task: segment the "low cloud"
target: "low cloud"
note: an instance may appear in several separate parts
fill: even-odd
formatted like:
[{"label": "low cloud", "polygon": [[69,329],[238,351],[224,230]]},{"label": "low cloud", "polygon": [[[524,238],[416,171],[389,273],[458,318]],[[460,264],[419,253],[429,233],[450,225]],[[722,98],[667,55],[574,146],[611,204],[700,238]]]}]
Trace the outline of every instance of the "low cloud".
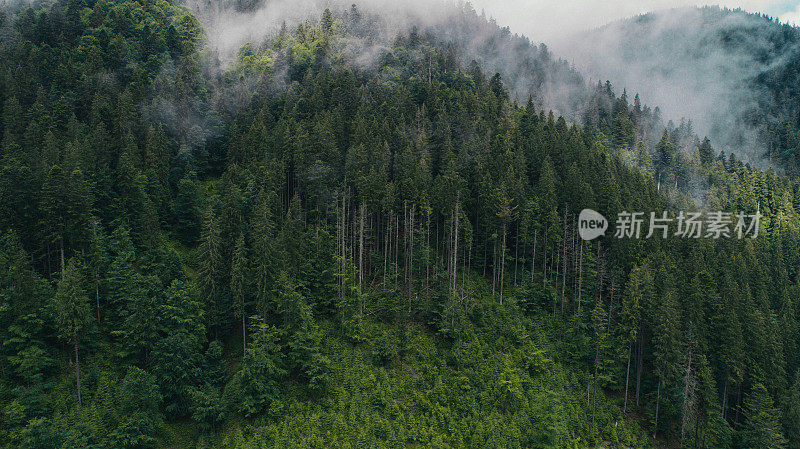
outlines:
[{"label": "low cloud", "polygon": [[386,24],[391,28],[384,30],[390,38],[402,31],[406,31],[409,24],[432,24],[444,18],[447,14],[452,13],[455,2],[447,0],[414,0],[399,2],[388,0],[263,0],[255,3],[255,7],[243,8],[241,4],[248,0],[229,1],[209,0],[185,0],[181,3],[198,17],[205,29],[209,45],[218,52],[223,60],[228,59],[246,42],[259,44],[269,37],[276,35],[284,23],[290,29],[307,20],[318,20],[326,8],[336,11],[343,11],[355,4],[361,12],[377,14],[390,19]]},{"label": "low cloud", "polygon": [[[501,26],[509,26],[512,31],[524,34],[534,41],[557,45],[568,35],[601,26],[616,20],[654,11],[679,7],[708,5],[710,3],[688,0],[617,0],[613,1],[579,0],[475,0],[471,2],[477,10],[484,9],[488,15],[494,17]],[[786,8],[786,0],[724,0],[710,4],[730,8],[741,8],[750,12],[763,12],[777,15]],[[781,16],[781,21],[800,20],[800,5],[796,11]]]},{"label": "low cloud", "polygon": [[779,16],[779,20],[782,22],[797,26],[800,26],[800,3],[794,10],[783,14]]}]

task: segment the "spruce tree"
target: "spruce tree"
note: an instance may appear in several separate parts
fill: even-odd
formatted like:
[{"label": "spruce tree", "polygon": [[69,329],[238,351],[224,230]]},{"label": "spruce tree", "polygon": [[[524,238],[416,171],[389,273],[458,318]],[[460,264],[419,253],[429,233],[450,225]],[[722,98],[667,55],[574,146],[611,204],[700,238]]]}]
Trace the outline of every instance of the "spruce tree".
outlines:
[{"label": "spruce tree", "polygon": [[745,415],[746,419],[741,434],[742,446],[750,448],[778,449],[786,447],[786,441],[782,433],[778,412],[773,405],[773,401],[763,383],[755,383],[744,401]]},{"label": "spruce tree", "polygon": [[243,352],[246,352],[246,316],[247,296],[249,289],[249,281],[247,250],[245,242],[244,234],[240,233],[236,241],[235,247],[233,251],[233,259],[231,263],[231,267],[230,280],[235,316],[241,319],[242,329],[242,338]]},{"label": "spruce tree", "polygon": [[80,375],[79,340],[81,334],[85,331],[91,319],[90,313],[89,299],[85,292],[84,284],[85,280],[81,270],[80,262],[74,257],[68,261],[63,277],[59,282],[55,298],[56,316],[56,323],[61,337],[66,340],[71,341],[74,347],[74,352],[76,367],[76,386],[78,405],[82,405]]},{"label": "spruce tree", "polygon": [[222,259],[221,236],[219,225],[213,206],[209,205],[205,212],[197,254],[199,282],[202,300],[207,310],[207,321],[210,328],[214,329],[215,335],[219,332],[225,312],[223,301],[223,272]]}]

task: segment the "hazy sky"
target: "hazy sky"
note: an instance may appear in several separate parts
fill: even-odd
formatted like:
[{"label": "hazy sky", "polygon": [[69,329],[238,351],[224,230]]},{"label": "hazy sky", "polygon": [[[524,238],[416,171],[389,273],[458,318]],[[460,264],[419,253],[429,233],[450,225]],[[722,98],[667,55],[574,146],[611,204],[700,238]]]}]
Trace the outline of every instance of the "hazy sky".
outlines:
[{"label": "hazy sky", "polygon": [[800,25],[800,0],[725,0],[714,2],[707,2],[686,0],[497,0],[471,0],[477,11],[483,9],[501,25],[511,27],[512,31],[525,34],[533,40],[557,43],[558,38],[568,34],[600,26],[611,21],[655,10],[694,5],[715,4],[732,8],[738,7],[751,12],[761,12],[784,21]]}]

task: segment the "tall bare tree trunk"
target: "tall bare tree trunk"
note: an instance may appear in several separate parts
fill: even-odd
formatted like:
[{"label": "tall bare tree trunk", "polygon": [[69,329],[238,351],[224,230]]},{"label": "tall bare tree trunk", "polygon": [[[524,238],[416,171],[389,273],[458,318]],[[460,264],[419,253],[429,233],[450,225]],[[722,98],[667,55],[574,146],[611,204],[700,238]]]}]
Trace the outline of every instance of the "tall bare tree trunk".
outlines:
[{"label": "tall bare tree trunk", "polygon": [[467,313],[465,303],[466,301],[466,276],[470,266],[472,242],[470,240],[469,246],[466,251],[462,256],[462,277],[460,293],[461,300],[463,305],[465,306],[464,309],[465,314]]},{"label": "tall bare tree trunk", "polygon": [[425,291],[425,309],[428,309],[430,293],[430,275],[431,257],[434,256],[434,265],[436,264],[435,260],[438,256],[436,250],[432,251],[431,252],[430,239],[431,207],[426,210],[426,268]]},{"label": "tall bare tree trunk", "polygon": [[453,240],[455,220],[455,206],[451,213],[448,230],[446,234],[447,237],[446,242],[443,246],[443,253],[446,259],[446,268],[448,279],[448,293],[452,298],[452,285],[453,263]]},{"label": "tall bare tree trunk", "polygon": [[359,212],[359,274],[359,315],[363,315],[364,304],[363,287],[364,253],[364,237],[365,217],[366,203],[362,200]]},{"label": "tall bare tree trunk", "polygon": [[409,216],[410,217],[409,254],[408,284],[409,306],[409,314],[412,310],[413,292],[413,271],[414,249],[414,240],[415,219],[416,205],[412,203]]},{"label": "tall bare tree trunk", "polygon": [[561,292],[561,313],[562,319],[564,315],[565,301],[566,278],[567,266],[567,249],[566,230],[565,233],[565,237],[563,257],[562,281]]},{"label": "tall bare tree trunk", "polygon": [[493,277],[492,286],[492,299],[494,302],[496,289],[497,273],[497,243],[495,238],[493,246],[493,268],[492,273]]},{"label": "tall bare tree trunk", "polygon": [[[595,332],[597,335],[597,340],[595,344],[595,355],[593,375],[593,382],[592,405],[592,428],[595,424],[595,413],[596,397],[597,385],[598,371],[600,348],[602,335],[596,329]],[[599,304],[602,310],[602,291],[596,298],[595,309]]]},{"label": "tall bare tree trunk", "polygon": [[[94,274],[95,293],[96,299],[97,319],[99,324],[101,320],[101,315],[99,299],[99,268],[95,265]],[[97,241],[97,226],[98,224],[96,218],[91,220],[93,238]]]},{"label": "tall bare tree trunk", "polygon": [[407,285],[408,279],[408,232],[409,234],[408,225],[408,213],[407,202],[404,201],[404,224],[403,222],[404,229],[403,238],[404,260],[404,277],[403,281],[404,285]]},{"label": "tall bare tree trunk", "polygon": [[76,374],[77,394],[79,405],[82,405],[81,393],[80,378],[80,366],[79,362],[78,341],[78,336],[77,329],[74,329],[74,346],[76,365]]},{"label": "tall bare tree trunk", "polygon": [[582,259],[583,252],[584,242],[582,239],[580,243],[579,268],[578,282],[577,293],[577,304],[578,302],[577,311],[579,315],[581,312],[582,287],[582,277],[583,257]]},{"label": "tall bare tree trunk", "polygon": [[596,341],[594,368],[592,384],[593,384],[592,393],[592,428],[595,424],[595,417],[596,397],[597,387],[598,369],[600,346],[600,341],[599,337],[597,343]]},{"label": "tall bare tree trunk", "polygon": [[486,239],[483,246],[483,259],[482,270],[482,274],[485,278],[486,274],[487,267],[488,251],[489,239]]},{"label": "tall bare tree trunk", "polygon": [[631,354],[633,350],[633,343],[632,340],[629,344],[629,350],[627,355],[626,372],[625,388],[623,413],[627,412],[628,397],[629,391],[629,379],[631,358]]},{"label": "tall bare tree trunk", "polygon": [[727,399],[728,394],[727,392],[729,380],[729,377],[727,367],[726,369],[725,380],[724,385],[723,394],[722,413],[722,417],[724,421],[726,418]]},{"label": "tall bare tree trunk", "polygon": [[653,434],[652,438],[655,439],[656,437],[658,422],[659,412],[660,400],[662,380],[661,380],[660,376],[659,379],[657,391],[657,400],[655,414],[654,427]]},{"label": "tall bare tree trunk", "polygon": [[611,285],[610,298],[609,311],[607,328],[607,332],[611,334],[612,326],[612,312],[613,308],[614,290],[614,286],[615,286],[613,277],[612,279],[611,277]]},{"label": "tall bare tree trunk", "polygon": [[[554,271],[551,267],[551,283],[553,284],[555,292],[554,302],[558,302],[558,287],[557,280],[559,276],[560,263],[561,251],[561,242],[556,241],[555,245],[554,250],[556,254],[553,266],[556,267]],[[553,278],[553,271],[556,274]]]},{"label": "tall bare tree trunk", "polygon": [[[454,218],[455,219],[454,234],[453,244],[452,283],[452,290],[455,294],[457,282],[458,247],[459,221],[460,191],[457,195]],[[501,294],[501,303],[502,301],[502,292]]]},{"label": "tall bare tree trunk", "polygon": [[565,209],[564,218],[564,226],[563,249],[563,267],[562,272],[561,301],[561,317],[563,318],[564,314],[565,302],[566,274],[567,268],[567,252],[568,232],[567,234],[568,227],[567,223],[568,209],[568,205]]},{"label": "tall bare tree trunk", "polygon": [[[578,276],[578,268],[577,264],[578,262],[577,258],[579,253],[578,246],[580,240],[578,234],[577,227],[575,226],[575,222],[573,222],[573,226],[571,234],[572,236],[571,262],[572,272],[572,296],[574,301],[577,297],[577,292],[578,284],[577,286]],[[577,214],[576,219],[577,221]]]},{"label": "tall bare tree trunk", "polygon": [[556,243],[555,252],[556,252],[555,267],[555,278],[551,280],[554,287],[553,308],[553,318],[555,318],[558,306],[559,301],[558,292],[558,284],[557,282],[559,275],[560,262],[561,250],[558,243]]},{"label": "tall bare tree trunk", "polygon": [[346,266],[346,190],[343,190],[339,226],[339,239],[338,243],[341,262],[340,267],[340,274],[339,278],[340,290],[340,299],[343,303],[345,299]]},{"label": "tall bare tree trunk", "polygon": [[517,284],[518,264],[519,258],[519,229],[516,230],[515,248],[514,261],[515,259],[514,276],[514,285],[516,288]]},{"label": "tall bare tree trunk", "polygon": [[685,438],[685,433],[687,425],[691,417],[692,408],[694,384],[692,377],[692,371],[691,367],[693,354],[690,341],[690,345],[687,352],[684,385],[682,409],[681,426],[681,443]]},{"label": "tall bare tree trunk", "polygon": [[644,339],[640,332],[639,339],[639,343],[637,346],[637,368],[636,391],[635,395],[636,401],[636,405],[638,409],[640,402],[641,381],[643,366],[643,351]]},{"label": "tall bare tree trunk", "polygon": [[506,247],[507,226],[504,222],[503,229],[502,239],[501,254],[500,281],[500,306],[503,302],[504,284],[505,255]]},{"label": "tall bare tree trunk", "polygon": [[543,255],[543,261],[542,265],[543,269],[542,271],[543,275],[542,277],[543,281],[543,288],[547,287],[546,286],[547,274],[547,236],[546,232],[543,232],[544,234]]},{"label": "tall bare tree trunk", "polygon": [[535,230],[531,261],[531,273],[530,277],[532,282],[534,278],[535,261],[536,257],[535,258],[536,252],[536,247],[538,230]]},{"label": "tall bare tree trunk", "polygon": [[61,236],[59,240],[60,248],[60,252],[61,274],[61,278],[63,279],[65,271],[65,258],[64,243],[63,236]]},{"label": "tall bare tree trunk", "polygon": [[435,241],[434,259],[433,270],[433,277],[434,279],[438,277],[440,260],[440,255],[444,258],[444,254],[440,251],[439,242],[439,220],[434,220],[435,224],[435,231],[434,229]]},{"label": "tall bare tree trunk", "polygon": [[739,382],[738,389],[737,398],[736,415],[735,413],[734,425],[737,426],[739,425],[739,417],[742,406],[742,383],[744,382]]},{"label": "tall bare tree trunk", "polygon": [[602,294],[603,284],[603,270],[604,270],[601,259],[601,242],[598,242],[598,247],[596,264],[597,268],[597,290],[598,298]]},{"label": "tall bare tree trunk", "polygon": [[389,244],[391,233],[393,217],[392,216],[392,211],[390,211],[389,214],[386,228],[384,246],[384,262],[383,285],[386,289],[388,267],[389,251]]}]

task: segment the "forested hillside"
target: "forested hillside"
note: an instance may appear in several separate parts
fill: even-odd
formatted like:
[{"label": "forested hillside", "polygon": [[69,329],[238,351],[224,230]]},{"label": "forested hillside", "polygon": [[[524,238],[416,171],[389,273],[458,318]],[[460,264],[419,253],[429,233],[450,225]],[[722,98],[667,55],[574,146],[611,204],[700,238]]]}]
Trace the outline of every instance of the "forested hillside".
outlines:
[{"label": "forested hillside", "polygon": [[[201,24],[184,9],[163,1],[68,0],[4,10],[0,19],[0,137],[0,446],[12,448],[347,447],[800,447],[799,181],[745,165],[697,137],[688,125],[664,125],[656,111],[604,84],[588,89],[582,117],[560,118],[509,92],[501,74],[485,73],[454,33],[412,28],[394,37],[372,61],[355,63],[352,52],[382,21],[350,7],[282,32],[262,44],[242,46],[232,66],[223,69],[205,45]],[[585,207],[612,218],[622,211],[718,210],[764,214],[756,239],[579,239],[575,215]],[[472,24],[482,20],[468,8],[461,11]],[[543,49],[521,49],[546,61]]]},{"label": "forested hillside", "polygon": [[570,55],[593,73],[639,91],[648,102],[656,102],[676,120],[683,118],[691,120],[719,146],[764,167],[773,166],[796,178],[800,172],[800,113],[798,99],[800,92],[800,29],[764,15],[714,7],[692,7],[660,11],[618,21],[569,39]]}]

